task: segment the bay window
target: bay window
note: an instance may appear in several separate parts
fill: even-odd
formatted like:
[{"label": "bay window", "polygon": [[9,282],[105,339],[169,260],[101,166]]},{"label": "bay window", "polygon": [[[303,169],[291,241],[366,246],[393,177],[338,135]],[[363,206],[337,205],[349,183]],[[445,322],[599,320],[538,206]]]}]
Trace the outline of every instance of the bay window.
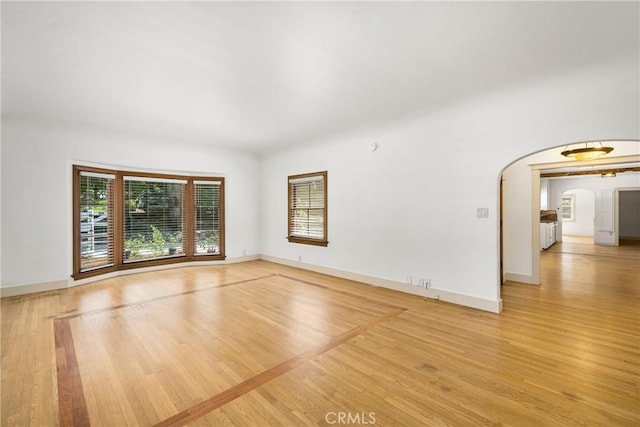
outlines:
[{"label": "bay window", "polygon": [[224,260],[224,177],[198,177],[111,170],[81,166],[73,166],[74,255],[73,277],[77,279],[116,270],[194,260]]}]

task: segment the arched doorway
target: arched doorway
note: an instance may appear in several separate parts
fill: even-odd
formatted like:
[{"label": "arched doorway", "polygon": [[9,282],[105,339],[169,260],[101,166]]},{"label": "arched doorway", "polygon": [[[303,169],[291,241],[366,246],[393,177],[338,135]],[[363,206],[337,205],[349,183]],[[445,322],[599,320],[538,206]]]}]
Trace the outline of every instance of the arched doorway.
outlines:
[{"label": "arched doorway", "polygon": [[[615,168],[619,169],[638,168],[640,164],[640,144],[636,141],[610,141],[606,145],[615,145],[614,153],[620,155],[584,162],[567,161],[560,153],[566,145],[553,147],[524,156],[508,164],[500,173],[498,189],[500,197],[499,254],[500,284],[509,281],[540,285],[540,211],[543,207],[556,210],[560,221],[562,214],[561,198],[564,191],[555,199],[551,200],[549,183],[542,180],[550,174],[561,180],[563,173],[589,175],[595,180],[601,180],[600,171]],[[608,226],[599,225],[600,234],[609,232]],[[611,195],[611,203],[613,207],[613,189]],[[575,168],[583,168],[576,173]],[[543,200],[545,192],[548,199]],[[633,172],[638,176],[639,172]]]}]

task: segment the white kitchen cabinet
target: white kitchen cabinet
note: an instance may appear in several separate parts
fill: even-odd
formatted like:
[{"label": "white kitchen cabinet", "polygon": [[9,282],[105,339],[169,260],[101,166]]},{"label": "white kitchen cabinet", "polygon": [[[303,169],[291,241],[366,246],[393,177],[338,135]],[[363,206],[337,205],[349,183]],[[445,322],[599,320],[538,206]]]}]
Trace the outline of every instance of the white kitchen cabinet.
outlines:
[{"label": "white kitchen cabinet", "polygon": [[556,222],[545,222],[540,224],[540,250],[546,250],[556,242]]}]

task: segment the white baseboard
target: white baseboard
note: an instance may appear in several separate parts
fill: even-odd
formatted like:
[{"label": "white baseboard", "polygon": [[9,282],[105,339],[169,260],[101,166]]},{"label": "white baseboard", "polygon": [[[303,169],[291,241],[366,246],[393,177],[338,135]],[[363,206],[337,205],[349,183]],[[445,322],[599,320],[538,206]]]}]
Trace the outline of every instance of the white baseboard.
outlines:
[{"label": "white baseboard", "polygon": [[124,275],[183,267],[231,264],[256,260],[260,259],[259,255],[251,255],[231,258],[221,261],[199,261],[179,263],[117,271],[104,274],[83,279],[75,280],[71,277],[65,280],[5,287],[0,288],[0,297],[6,297],[15,296],[60,289],[69,288]]},{"label": "white baseboard", "polygon": [[506,282],[507,281],[509,281],[522,283],[536,285],[540,285],[540,281],[535,281],[532,276],[528,275],[524,275],[512,273],[506,273],[504,274]]},{"label": "white baseboard", "polygon": [[59,280],[57,281],[43,282],[39,283],[15,286],[4,287],[0,288],[0,297],[9,297],[54,290],[62,289],[67,288],[67,280]]},{"label": "white baseboard", "polygon": [[117,276],[182,267],[231,264],[252,261],[260,259],[271,262],[303,269],[359,282],[378,287],[386,288],[422,297],[426,296],[432,299],[437,299],[447,302],[495,313],[500,313],[502,309],[502,300],[494,301],[434,288],[430,288],[427,293],[425,288],[418,287],[399,282],[377,277],[326,267],[265,255],[250,255],[246,256],[230,258],[223,261],[202,261],[179,263],[112,272],[106,274],[78,280],[70,279],[0,288],[0,297],[8,297],[67,288],[82,285]]},{"label": "white baseboard", "polygon": [[494,301],[457,293],[435,288],[430,288],[427,293],[425,288],[413,286],[404,283],[342,270],[300,262],[283,258],[270,256],[262,254],[259,259],[267,261],[320,273],[355,281],[378,287],[382,287],[423,297],[427,296],[428,298],[441,300],[447,302],[491,312],[499,314],[502,310],[502,300]]}]

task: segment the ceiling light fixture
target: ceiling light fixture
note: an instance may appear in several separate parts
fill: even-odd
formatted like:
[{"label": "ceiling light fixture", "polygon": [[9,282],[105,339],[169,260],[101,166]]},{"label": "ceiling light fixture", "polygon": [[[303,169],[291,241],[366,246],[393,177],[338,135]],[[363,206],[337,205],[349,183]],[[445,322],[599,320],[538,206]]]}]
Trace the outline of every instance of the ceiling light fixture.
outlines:
[{"label": "ceiling light fixture", "polygon": [[560,152],[563,156],[572,158],[577,161],[592,160],[598,158],[603,155],[607,154],[613,151],[613,147],[604,146],[600,142],[598,147],[598,145],[588,146],[589,143],[585,143],[585,147],[571,149]]},{"label": "ceiling light fixture", "polygon": [[616,173],[611,171],[610,172],[606,172],[601,174],[601,178],[609,178],[616,177]]}]

